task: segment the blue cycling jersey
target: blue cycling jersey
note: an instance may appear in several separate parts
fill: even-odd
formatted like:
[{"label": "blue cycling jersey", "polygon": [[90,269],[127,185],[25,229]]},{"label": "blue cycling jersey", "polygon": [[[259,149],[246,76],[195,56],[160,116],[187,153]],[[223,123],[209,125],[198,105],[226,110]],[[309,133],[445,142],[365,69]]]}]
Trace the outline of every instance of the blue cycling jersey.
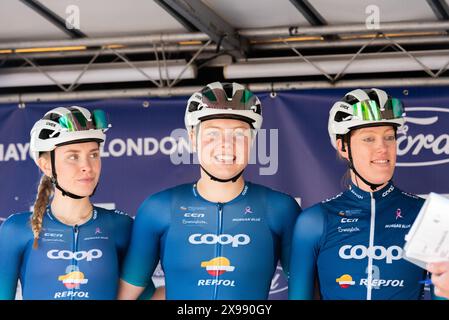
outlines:
[{"label": "blue cycling jersey", "polygon": [[345,192],[305,210],[298,219],[294,232],[289,284],[289,299],[313,299],[315,279],[318,279],[322,299],[420,299],[424,287],[419,282],[425,278],[427,272],[402,258],[404,239],[415,219],[423,203],[423,199],[403,192],[390,183],[375,193],[365,192],[353,185]]},{"label": "blue cycling jersey", "polygon": [[0,299],[15,299],[17,281],[20,277],[23,299],[115,299],[117,294],[120,263],[123,259],[128,245],[133,220],[127,215],[117,211],[94,207],[92,218],[81,226],[69,226],[59,222],[48,207],[44,216],[42,229],[37,250],[32,248],[34,238],[30,225],[30,212],[11,215],[0,227]]},{"label": "blue cycling jersey", "polygon": [[164,191],[147,198],[139,209],[133,229],[131,244],[124,265],[122,279],[131,284],[142,287],[147,285],[160,258],[165,275],[166,295],[167,299],[267,299],[272,278],[279,259],[284,267],[288,267],[291,239],[294,223],[301,209],[293,197],[247,181],[241,194],[228,203],[211,203],[200,196],[194,184],[185,184]]}]

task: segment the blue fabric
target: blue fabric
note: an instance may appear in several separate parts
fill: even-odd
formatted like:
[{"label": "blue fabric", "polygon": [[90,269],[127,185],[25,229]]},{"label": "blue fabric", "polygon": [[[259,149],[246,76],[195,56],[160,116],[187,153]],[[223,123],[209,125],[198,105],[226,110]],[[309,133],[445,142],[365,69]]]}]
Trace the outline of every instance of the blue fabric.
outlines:
[{"label": "blue fabric", "polygon": [[259,185],[247,182],[241,194],[228,203],[215,203],[207,201],[199,195],[194,184],[185,184],[161,192],[147,198],[139,208],[134,226],[130,247],[125,261],[122,279],[136,286],[146,286],[159,260],[165,273],[167,299],[267,299],[272,278],[279,259],[286,272],[288,268],[292,234],[295,221],[301,209],[292,197]]},{"label": "blue fabric", "polygon": [[15,214],[9,217],[0,227],[0,299],[14,299],[16,290],[17,278],[21,280],[23,299],[115,299],[117,294],[120,266],[126,252],[132,228],[132,218],[121,212],[94,207],[94,212],[91,219],[83,225],[73,227],[64,224],[57,220],[48,207],[43,219],[43,228],[40,235],[38,249],[32,249],[33,239],[30,223],[30,212]]},{"label": "blue fabric", "polygon": [[[421,299],[424,286],[418,282],[425,279],[426,274],[424,270],[401,258],[404,239],[417,215],[424,200],[413,195],[403,192],[390,183],[382,189],[372,194],[364,191],[353,185],[346,191],[305,210],[298,219],[294,232],[289,284],[289,299],[312,299],[315,293],[314,288],[317,279],[322,299],[368,299],[368,263],[373,260],[371,299]],[[374,250],[368,250],[371,230],[374,229]],[[372,206],[374,210],[374,219],[372,219]]]}]

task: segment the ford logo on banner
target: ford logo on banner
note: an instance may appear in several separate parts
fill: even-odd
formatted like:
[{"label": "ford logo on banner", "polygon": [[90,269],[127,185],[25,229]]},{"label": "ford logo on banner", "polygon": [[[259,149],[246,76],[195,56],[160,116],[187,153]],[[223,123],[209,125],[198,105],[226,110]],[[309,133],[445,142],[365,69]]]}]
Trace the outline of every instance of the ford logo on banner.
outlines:
[{"label": "ford logo on banner", "polygon": [[411,107],[406,109],[407,116],[405,125],[398,131],[398,155],[397,166],[406,167],[431,166],[447,163],[449,163],[449,108],[427,107]]}]

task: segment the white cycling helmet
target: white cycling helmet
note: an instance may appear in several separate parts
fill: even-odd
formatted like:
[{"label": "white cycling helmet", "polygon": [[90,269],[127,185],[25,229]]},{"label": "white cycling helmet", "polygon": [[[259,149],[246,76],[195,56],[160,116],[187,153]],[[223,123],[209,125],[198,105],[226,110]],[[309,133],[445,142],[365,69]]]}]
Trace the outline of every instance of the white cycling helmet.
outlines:
[{"label": "white cycling helmet", "polygon": [[185,116],[185,124],[188,131],[196,126],[202,121],[213,119],[235,119],[244,121],[249,123],[253,129],[258,130],[262,124],[262,110],[260,100],[249,90],[242,85],[237,83],[225,83],[215,82],[209,84],[200,91],[193,94],[188,101]]},{"label": "white cycling helmet", "polygon": [[387,125],[392,125],[398,127],[402,126],[405,121],[405,115],[404,108],[400,100],[389,96],[385,91],[373,88],[368,90],[356,89],[346,94],[342,100],[335,102],[329,113],[328,127],[328,131],[332,145],[336,149],[336,140],[350,132],[350,130],[368,126]]},{"label": "white cycling helmet", "polygon": [[104,132],[111,126],[107,122],[105,112],[97,109],[91,112],[85,108],[77,106],[61,107],[55,108],[47,112],[44,117],[36,122],[30,132],[30,150],[32,158],[36,163],[40,153],[54,150],[57,146],[74,143],[92,141],[96,141],[100,143],[105,141],[106,137]]}]

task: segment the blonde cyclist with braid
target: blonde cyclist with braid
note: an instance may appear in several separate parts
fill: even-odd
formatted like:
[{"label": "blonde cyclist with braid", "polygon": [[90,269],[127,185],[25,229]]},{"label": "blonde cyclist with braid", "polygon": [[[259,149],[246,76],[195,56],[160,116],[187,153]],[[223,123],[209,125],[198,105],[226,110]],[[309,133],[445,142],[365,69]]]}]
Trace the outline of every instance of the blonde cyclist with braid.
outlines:
[{"label": "blonde cyclist with braid", "polygon": [[[0,227],[0,299],[14,299],[18,280],[21,282],[23,299],[68,300],[99,299],[116,299],[121,262],[126,252],[133,220],[127,215],[117,210],[107,210],[93,205],[90,200],[98,184],[101,170],[100,143],[105,141],[105,132],[109,125],[102,109],[91,112],[85,108],[75,107],[58,107],[47,112],[44,117],[36,122],[31,131],[30,151],[35,162],[43,173],[33,211],[11,215]],[[149,286],[150,294],[155,287]]]}]

